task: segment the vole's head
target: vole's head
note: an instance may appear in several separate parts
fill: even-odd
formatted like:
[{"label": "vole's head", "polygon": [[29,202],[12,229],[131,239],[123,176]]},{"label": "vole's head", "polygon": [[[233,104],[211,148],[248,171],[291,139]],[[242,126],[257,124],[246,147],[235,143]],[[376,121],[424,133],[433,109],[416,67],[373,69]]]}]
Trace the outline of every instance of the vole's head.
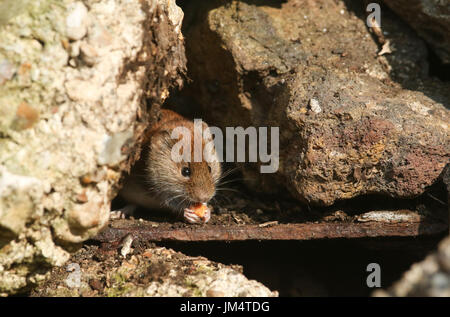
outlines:
[{"label": "vole's head", "polygon": [[[147,164],[148,178],[156,194],[160,196],[165,204],[172,209],[178,211],[198,203],[207,203],[215,194],[216,190],[216,186],[220,179],[221,173],[221,166],[214,147],[207,147],[207,143],[212,144],[212,139],[209,133],[203,136],[201,144],[201,161],[195,163],[194,156],[194,136],[192,130],[192,126],[188,125],[191,133],[191,140],[190,153],[181,160],[174,157],[174,153],[182,153],[176,151],[174,147],[178,150],[180,145],[180,139],[172,139],[172,129],[163,130],[156,133],[152,136]],[[205,123],[203,129],[209,129]],[[209,151],[204,151],[206,146]]]}]

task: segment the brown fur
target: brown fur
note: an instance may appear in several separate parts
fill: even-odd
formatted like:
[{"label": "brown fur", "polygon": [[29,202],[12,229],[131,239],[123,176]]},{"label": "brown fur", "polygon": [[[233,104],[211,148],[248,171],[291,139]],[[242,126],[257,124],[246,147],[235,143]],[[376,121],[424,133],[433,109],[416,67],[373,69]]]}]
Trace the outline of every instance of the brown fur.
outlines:
[{"label": "brown fur", "polygon": [[[186,119],[172,111],[163,109],[160,117],[158,121],[150,130],[147,136],[149,150],[146,165],[146,172],[151,188],[159,197],[164,205],[174,210],[181,210],[197,203],[207,202],[215,195],[216,187],[221,175],[221,167],[219,162],[211,162],[209,163],[204,160],[200,162],[193,162],[194,123]],[[180,126],[188,128],[191,132],[191,162],[176,162],[172,160],[171,156],[172,146],[178,141],[171,138],[171,134],[172,130]],[[183,176],[181,171],[185,167],[189,167],[191,171],[190,177]],[[202,146],[202,151],[208,140],[203,139]],[[203,129],[209,128],[204,122]]]}]

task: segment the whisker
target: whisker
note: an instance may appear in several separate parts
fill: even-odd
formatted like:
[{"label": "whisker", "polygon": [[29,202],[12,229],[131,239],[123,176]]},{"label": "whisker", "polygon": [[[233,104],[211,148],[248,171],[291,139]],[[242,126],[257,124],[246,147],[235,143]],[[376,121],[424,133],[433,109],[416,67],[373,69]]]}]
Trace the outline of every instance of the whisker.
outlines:
[{"label": "whisker", "polygon": [[169,203],[176,199],[181,198],[179,197],[183,197],[183,194],[179,194],[177,195],[176,195],[172,197],[168,198],[170,199],[165,200],[165,204],[168,205],[169,205]]},{"label": "whisker", "polygon": [[238,170],[239,168],[240,167],[235,167],[231,169],[229,169],[223,172],[220,178],[221,179],[222,179]]},{"label": "whisker", "polygon": [[183,197],[183,198],[176,206],[177,210],[178,208],[178,214],[177,212],[178,217],[181,217],[183,215],[184,211],[184,209],[179,205],[183,205],[186,201],[187,202],[191,200],[187,197]]},{"label": "whisker", "polygon": [[242,178],[236,178],[238,179],[234,179],[223,182],[218,183],[218,187],[219,186],[230,183],[240,181],[244,181],[244,179]]},{"label": "whisker", "polygon": [[216,188],[216,191],[226,191],[239,192],[238,190],[230,188]]},{"label": "whisker", "polygon": [[222,198],[226,199],[226,204],[231,204],[232,202],[230,198],[225,195],[222,194],[224,193],[217,193],[217,194],[214,198],[219,204],[223,204],[217,199]]}]

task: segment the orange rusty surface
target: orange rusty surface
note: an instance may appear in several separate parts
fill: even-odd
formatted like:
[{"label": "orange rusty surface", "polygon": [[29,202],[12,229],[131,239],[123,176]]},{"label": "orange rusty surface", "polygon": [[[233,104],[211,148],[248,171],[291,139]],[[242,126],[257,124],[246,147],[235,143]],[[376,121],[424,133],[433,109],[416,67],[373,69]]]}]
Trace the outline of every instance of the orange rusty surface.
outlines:
[{"label": "orange rusty surface", "polygon": [[272,226],[248,225],[213,225],[177,226],[167,223],[158,224],[141,222],[134,220],[115,220],[92,240],[102,242],[109,242],[119,240],[131,233],[135,239],[150,241],[235,241],[258,240],[304,240],[350,238],[385,237],[414,237],[441,234],[448,230],[448,223],[436,221],[389,223],[372,221],[359,223],[345,222],[302,223],[278,224]]}]

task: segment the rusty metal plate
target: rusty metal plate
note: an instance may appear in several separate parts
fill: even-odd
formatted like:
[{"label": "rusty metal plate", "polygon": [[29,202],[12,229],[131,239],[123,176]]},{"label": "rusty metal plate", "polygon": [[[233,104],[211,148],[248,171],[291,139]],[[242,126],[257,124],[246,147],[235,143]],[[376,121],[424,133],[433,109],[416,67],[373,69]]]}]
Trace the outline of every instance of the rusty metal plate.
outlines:
[{"label": "rusty metal plate", "polygon": [[222,225],[187,225],[131,220],[112,220],[108,226],[92,240],[103,242],[117,241],[130,234],[136,239],[148,241],[229,241],[264,240],[303,240],[349,238],[386,237],[413,237],[442,234],[448,230],[448,223],[441,219],[423,219],[412,214],[406,217],[388,218],[385,214],[377,215],[360,215],[354,222],[319,222],[278,224],[276,221],[264,224]]}]

